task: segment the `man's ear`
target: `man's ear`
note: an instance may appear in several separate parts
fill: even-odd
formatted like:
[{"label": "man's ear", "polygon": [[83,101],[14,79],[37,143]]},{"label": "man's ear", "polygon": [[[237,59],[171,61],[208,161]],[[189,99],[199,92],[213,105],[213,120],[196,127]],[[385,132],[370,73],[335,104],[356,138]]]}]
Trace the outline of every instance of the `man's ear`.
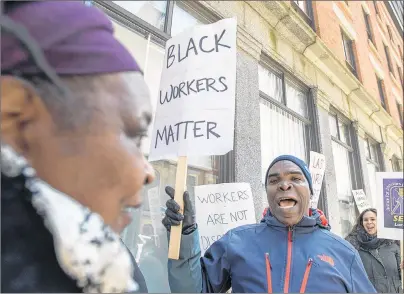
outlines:
[{"label": "man's ear", "polygon": [[35,119],[38,111],[35,101],[39,99],[34,89],[29,83],[17,78],[10,76],[0,76],[1,86],[1,132],[3,140],[18,152],[21,154],[27,152],[28,145],[25,137],[25,131]]}]

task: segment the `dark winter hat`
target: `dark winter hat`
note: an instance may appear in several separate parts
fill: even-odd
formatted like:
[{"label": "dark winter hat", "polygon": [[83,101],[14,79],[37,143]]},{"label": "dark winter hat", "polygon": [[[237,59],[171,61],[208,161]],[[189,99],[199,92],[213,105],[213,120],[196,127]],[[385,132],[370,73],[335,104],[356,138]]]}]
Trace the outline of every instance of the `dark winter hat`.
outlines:
[{"label": "dark winter hat", "polygon": [[11,23],[12,28],[16,27],[31,39],[35,41],[38,48],[42,51],[44,58],[52,69],[59,75],[97,74],[130,71],[140,71],[139,67],[130,53],[113,35],[113,29],[112,24],[108,17],[97,8],[89,7],[78,1],[32,1],[28,2],[18,1],[11,9],[6,10],[2,18],[1,51],[1,71],[6,72],[16,72],[22,75],[39,74],[43,72],[37,62],[32,57],[34,51],[21,45],[22,37],[16,35],[15,31],[3,30]]},{"label": "dark winter hat", "polygon": [[267,187],[267,185],[268,175],[269,171],[274,164],[280,161],[289,161],[295,163],[302,171],[309,185],[310,191],[313,195],[312,179],[311,174],[308,168],[308,167],[304,161],[294,156],[290,155],[281,155],[273,160],[271,164],[269,166],[266,173],[265,180],[265,187]]}]

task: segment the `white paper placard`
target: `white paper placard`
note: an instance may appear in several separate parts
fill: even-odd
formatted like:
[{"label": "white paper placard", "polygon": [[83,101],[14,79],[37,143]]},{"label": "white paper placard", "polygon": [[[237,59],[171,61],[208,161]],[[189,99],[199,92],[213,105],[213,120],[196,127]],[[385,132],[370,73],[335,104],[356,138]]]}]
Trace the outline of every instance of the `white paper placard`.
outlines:
[{"label": "white paper placard", "polygon": [[371,206],[363,189],[359,189],[361,190],[352,190],[352,193],[356,204],[360,213],[366,209],[369,208],[371,208]]},{"label": "white paper placard", "polygon": [[250,185],[247,183],[228,183],[224,184],[195,186],[195,196],[196,220],[198,224],[200,243],[202,254],[217,240],[229,230],[243,225],[256,223],[254,205]]},{"label": "white paper placard", "polygon": [[317,208],[318,203],[322,185],[326,164],[324,155],[313,151],[310,151],[310,163],[309,168],[311,175],[312,179],[313,191],[313,195],[311,195],[310,202],[310,207],[313,208]]},{"label": "white paper placard", "polygon": [[376,172],[377,186],[377,233],[379,238],[398,240],[403,240],[403,220],[404,206],[403,199],[404,195],[403,174],[399,172]]},{"label": "white paper placard", "polygon": [[227,18],[210,25],[198,25],[181,33],[167,41],[161,78],[159,95],[157,102],[154,126],[151,137],[151,144],[149,160],[169,159],[184,156],[223,155],[233,149],[235,104],[236,67],[236,42],[237,22],[235,18]]}]

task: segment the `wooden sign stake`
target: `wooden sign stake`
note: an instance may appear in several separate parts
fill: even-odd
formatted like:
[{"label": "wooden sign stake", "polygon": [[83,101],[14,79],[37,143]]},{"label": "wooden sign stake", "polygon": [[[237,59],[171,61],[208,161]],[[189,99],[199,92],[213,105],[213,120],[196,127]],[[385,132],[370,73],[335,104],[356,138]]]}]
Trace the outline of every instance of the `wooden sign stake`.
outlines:
[{"label": "wooden sign stake", "polygon": [[[179,204],[180,208],[180,213],[183,214],[184,212],[184,208],[183,195],[185,191],[186,186],[187,174],[187,156],[182,156],[178,158],[176,176],[175,191],[174,200]],[[182,231],[182,221],[180,225],[171,227],[169,248],[168,253],[168,258],[178,260],[179,258],[180,247]]]}]

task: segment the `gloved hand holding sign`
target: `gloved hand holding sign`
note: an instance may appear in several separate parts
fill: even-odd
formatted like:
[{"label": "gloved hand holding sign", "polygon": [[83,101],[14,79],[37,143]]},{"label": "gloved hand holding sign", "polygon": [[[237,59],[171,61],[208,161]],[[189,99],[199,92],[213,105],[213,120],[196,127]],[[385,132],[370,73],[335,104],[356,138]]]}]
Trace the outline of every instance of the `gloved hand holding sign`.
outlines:
[{"label": "gloved hand holding sign", "polygon": [[190,200],[188,191],[185,191],[183,195],[184,203],[184,214],[182,215],[179,211],[180,207],[178,203],[174,199],[175,189],[169,186],[165,188],[166,193],[169,195],[170,199],[166,203],[167,208],[165,212],[165,216],[162,221],[163,225],[166,227],[167,231],[171,231],[171,225],[178,226],[182,220],[183,221],[182,234],[188,235],[194,231],[197,227],[195,219],[195,212],[192,204]]}]

